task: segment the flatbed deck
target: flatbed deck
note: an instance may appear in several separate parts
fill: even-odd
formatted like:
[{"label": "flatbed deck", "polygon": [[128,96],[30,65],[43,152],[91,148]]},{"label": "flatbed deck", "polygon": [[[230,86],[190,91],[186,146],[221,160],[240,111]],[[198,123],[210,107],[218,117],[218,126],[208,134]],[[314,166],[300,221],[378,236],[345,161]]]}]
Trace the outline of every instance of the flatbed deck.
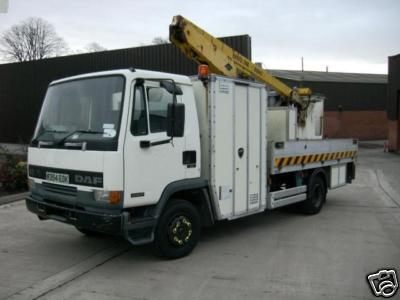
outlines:
[{"label": "flatbed deck", "polygon": [[268,169],[270,175],[278,174],[333,165],[341,163],[347,163],[355,161],[357,155],[358,143],[356,140],[348,139],[323,139],[321,140],[307,140],[276,142],[269,142]]}]

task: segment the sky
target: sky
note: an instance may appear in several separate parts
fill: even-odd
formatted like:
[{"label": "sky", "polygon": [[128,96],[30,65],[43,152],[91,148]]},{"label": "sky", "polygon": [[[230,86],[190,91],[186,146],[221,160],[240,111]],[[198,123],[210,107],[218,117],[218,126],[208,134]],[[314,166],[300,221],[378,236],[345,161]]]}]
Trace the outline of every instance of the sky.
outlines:
[{"label": "sky", "polygon": [[108,49],[133,47],[151,43],[154,37],[168,37],[168,28],[173,16],[179,14],[187,18],[216,37],[249,34],[252,39],[252,53],[254,62],[262,62],[263,67],[270,69],[286,69],[297,70],[301,69],[301,57],[304,57],[304,70],[325,71],[327,67],[332,72],[387,73],[387,57],[400,53],[400,0],[260,0],[197,0],[148,0],[144,1],[130,0],[8,0],[8,13],[0,13],[0,34],[11,26],[30,17],[40,17],[51,23],[57,32],[67,43],[72,50],[82,49],[91,42],[95,42]]}]

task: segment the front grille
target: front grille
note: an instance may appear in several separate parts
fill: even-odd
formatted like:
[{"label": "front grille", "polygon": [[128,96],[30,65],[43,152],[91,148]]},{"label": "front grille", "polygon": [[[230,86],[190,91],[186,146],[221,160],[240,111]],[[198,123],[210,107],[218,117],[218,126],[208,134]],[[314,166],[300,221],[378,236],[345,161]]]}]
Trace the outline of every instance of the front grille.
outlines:
[{"label": "front grille", "polygon": [[68,186],[56,184],[51,183],[43,182],[43,186],[44,190],[51,192],[75,197],[77,194],[77,188],[75,187]]}]

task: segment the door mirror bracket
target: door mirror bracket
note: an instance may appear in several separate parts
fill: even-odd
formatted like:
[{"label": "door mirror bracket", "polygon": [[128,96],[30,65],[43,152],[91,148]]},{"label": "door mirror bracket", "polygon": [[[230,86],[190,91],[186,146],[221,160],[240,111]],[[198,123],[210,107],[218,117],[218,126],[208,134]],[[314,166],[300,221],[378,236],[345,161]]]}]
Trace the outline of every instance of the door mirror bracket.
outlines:
[{"label": "door mirror bracket", "polygon": [[178,103],[174,101],[173,103],[169,103],[167,109],[167,136],[172,138],[175,137],[182,137],[184,136],[185,114],[185,105],[182,103]]}]

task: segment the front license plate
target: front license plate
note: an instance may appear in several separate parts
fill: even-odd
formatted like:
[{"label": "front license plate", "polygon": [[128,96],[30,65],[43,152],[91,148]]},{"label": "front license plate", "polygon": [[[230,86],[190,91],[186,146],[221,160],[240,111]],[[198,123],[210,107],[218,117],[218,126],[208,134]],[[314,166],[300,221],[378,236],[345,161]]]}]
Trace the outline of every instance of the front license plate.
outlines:
[{"label": "front license plate", "polygon": [[46,172],[46,180],[59,183],[65,184],[69,184],[69,176],[68,174],[64,174],[51,172]]}]

